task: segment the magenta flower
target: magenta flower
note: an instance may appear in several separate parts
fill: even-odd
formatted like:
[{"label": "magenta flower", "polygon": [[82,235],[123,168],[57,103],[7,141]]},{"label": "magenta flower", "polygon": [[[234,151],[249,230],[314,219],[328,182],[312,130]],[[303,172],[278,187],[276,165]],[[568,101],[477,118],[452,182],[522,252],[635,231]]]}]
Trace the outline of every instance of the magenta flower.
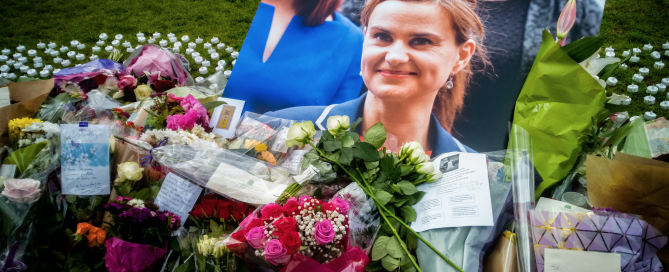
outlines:
[{"label": "magenta flower", "polygon": [[564,46],[565,44],[565,38],[567,34],[574,24],[576,17],[576,8],[577,8],[575,0],[569,0],[563,9],[557,23],[557,33],[556,42],[561,41],[559,45]]},{"label": "magenta flower", "polygon": [[196,111],[191,110],[187,111],[185,115],[180,114],[169,116],[167,118],[167,128],[171,130],[177,131],[178,129],[187,130],[192,129],[196,121],[199,119],[198,114]]},{"label": "magenta flower", "polygon": [[265,228],[266,227],[263,226],[259,227],[255,227],[248,231],[245,235],[245,237],[248,243],[253,247],[257,249],[262,248],[267,240],[267,237],[265,233]]},{"label": "magenta flower", "polygon": [[339,208],[339,213],[342,214],[347,214],[347,213],[349,209],[349,204],[344,200],[340,198],[335,196],[330,202],[332,204],[336,207]]},{"label": "magenta flower", "polygon": [[279,240],[275,239],[268,241],[265,247],[265,259],[274,265],[278,265],[287,263],[291,259],[291,255],[288,254],[288,250],[283,246]]},{"label": "magenta flower", "polygon": [[324,245],[329,243],[333,241],[335,236],[335,232],[332,224],[330,220],[326,219],[322,219],[322,221],[316,223],[314,227],[314,237],[318,245]]}]

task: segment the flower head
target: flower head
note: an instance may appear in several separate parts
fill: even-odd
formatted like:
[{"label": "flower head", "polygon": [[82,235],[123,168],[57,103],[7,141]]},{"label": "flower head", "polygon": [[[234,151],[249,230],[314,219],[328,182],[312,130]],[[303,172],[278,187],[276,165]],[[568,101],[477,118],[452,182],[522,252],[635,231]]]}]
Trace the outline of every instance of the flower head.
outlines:
[{"label": "flower head", "polygon": [[569,0],[563,9],[558,20],[557,27],[557,35],[556,42],[561,40],[561,46],[565,45],[565,38],[567,34],[574,24],[576,17],[576,8],[577,8],[575,0]]},{"label": "flower head", "polygon": [[287,147],[291,147],[297,145],[301,147],[310,142],[312,138],[316,135],[316,131],[314,126],[311,121],[304,121],[306,122],[292,124],[287,134],[287,138],[286,143]]},{"label": "flower head", "polygon": [[4,188],[1,194],[11,201],[18,203],[30,204],[37,201],[41,195],[41,189],[39,189],[40,183],[39,181],[31,179],[9,179],[4,182]]},{"label": "flower head", "polygon": [[287,263],[291,259],[291,255],[288,254],[288,251],[278,239],[274,239],[269,241],[265,247],[265,259],[274,265],[278,265]]},{"label": "flower head", "polygon": [[339,133],[343,131],[347,131],[350,127],[350,119],[349,117],[344,115],[345,116],[332,116],[328,117],[327,124],[328,131],[334,136],[336,137]]},{"label": "flower head", "polygon": [[117,173],[118,171],[118,177],[117,182],[122,182],[128,180],[133,181],[137,181],[141,179],[143,174],[143,169],[138,163],[134,162],[125,162],[118,165]]},{"label": "flower head", "polygon": [[147,85],[143,84],[138,86],[134,90],[134,91],[137,101],[142,101],[149,97],[153,94],[153,90]]}]

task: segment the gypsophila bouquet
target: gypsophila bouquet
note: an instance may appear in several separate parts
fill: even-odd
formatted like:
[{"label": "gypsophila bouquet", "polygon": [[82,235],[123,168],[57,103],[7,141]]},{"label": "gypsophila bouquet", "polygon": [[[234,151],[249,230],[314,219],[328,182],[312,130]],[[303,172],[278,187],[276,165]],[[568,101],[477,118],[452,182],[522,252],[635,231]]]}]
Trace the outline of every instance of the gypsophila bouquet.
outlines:
[{"label": "gypsophila bouquet", "polygon": [[147,142],[153,147],[157,147],[159,143],[165,139],[169,139],[166,144],[173,145],[179,144],[188,145],[195,147],[212,148],[219,148],[225,146],[226,140],[223,138],[213,133],[206,133],[205,128],[196,123],[190,130],[184,130],[180,128],[176,130],[166,129],[158,129],[148,130],[140,136],[140,140]]},{"label": "gypsophila bouquet", "polygon": [[326,264],[341,256],[348,248],[348,213],[349,206],[347,202],[337,197],[327,202],[308,196],[289,199],[283,206],[276,204],[269,204],[261,208],[259,213],[255,213],[244,220],[237,231],[231,235],[227,243],[228,249],[244,258],[247,253],[247,249],[253,248],[252,254],[275,266],[281,266],[287,264],[295,255],[299,258],[309,257],[319,263]]}]

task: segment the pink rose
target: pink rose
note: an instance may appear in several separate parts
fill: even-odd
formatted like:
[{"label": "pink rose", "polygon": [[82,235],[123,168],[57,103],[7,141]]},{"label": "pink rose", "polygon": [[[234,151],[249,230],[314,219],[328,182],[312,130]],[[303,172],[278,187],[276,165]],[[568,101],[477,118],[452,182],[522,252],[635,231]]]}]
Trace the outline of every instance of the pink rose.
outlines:
[{"label": "pink rose", "polygon": [[335,236],[335,232],[333,228],[333,226],[330,220],[326,219],[322,219],[322,221],[316,223],[314,229],[314,237],[316,240],[317,244],[322,245],[328,244],[328,243],[332,242]]},{"label": "pink rose", "polygon": [[120,90],[124,90],[135,87],[137,83],[137,80],[132,76],[121,76],[119,80],[117,85]]},{"label": "pink rose", "polygon": [[245,237],[248,243],[255,248],[258,249],[263,247],[265,242],[267,241],[267,237],[265,233],[265,227],[263,226],[261,227],[255,227],[248,231],[245,235]]},{"label": "pink rose", "polygon": [[265,247],[265,256],[264,254],[266,260],[274,265],[278,265],[287,263],[291,259],[291,255],[288,254],[288,250],[284,247],[280,241],[275,239],[269,241]]},{"label": "pink rose", "polygon": [[338,197],[333,197],[332,201],[331,199],[330,202],[330,203],[334,204],[335,207],[339,208],[339,213],[342,214],[346,215],[349,209],[349,204],[344,200]]},{"label": "pink rose", "polygon": [[31,179],[11,179],[4,182],[5,187],[1,194],[10,200],[14,202],[29,204],[36,202],[39,199],[41,190],[39,189],[40,183],[39,181]]}]

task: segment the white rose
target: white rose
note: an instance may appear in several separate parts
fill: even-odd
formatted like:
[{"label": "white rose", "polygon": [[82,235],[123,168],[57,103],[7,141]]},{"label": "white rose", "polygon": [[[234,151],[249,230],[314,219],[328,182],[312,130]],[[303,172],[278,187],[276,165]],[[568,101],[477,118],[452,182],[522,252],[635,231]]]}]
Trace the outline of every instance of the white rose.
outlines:
[{"label": "white rose", "polygon": [[313,123],[310,121],[306,121],[301,123],[294,123],[290,128],[287,134],[287,138],[286,143],[287,147],[291,147],[295,145],[302,147],[314,137],[316,133]]},{"label": "white rose", "polygon": [[117,99],[124,97],[124,95],[125,95],[123,90],[119,90],[113,94],[112,98]]},{"label": "white rose", "polygon": [[402,146],[398,155],[399,155],[400,159],[404,159],[410,157],[414,152],[415,151],[418,153],[424,153],[423,149],[420,143],[419,143],[415,141],[407,143],[406,143]]},{"label": "white rose", "polygon": [[339,132],[348,130],[350,126],[350,118],[347,116],[330,116],[327,121],[327,127],[329,132],[334,136],[336,136]]},{"label": "white rose", "polygon": [[143,84],[138,86],[137,86],[134,91],[137,101],[142,101],[149,97],[153,94],[153,90],[147,85]]},{"label": "white rose", "polygon": [[434,171],[434,167],[432,162],[426,161],[428,162],[424,162],[416,166],[416,171],[421,174],[430,174]]},{"label": "white rose", "polygon": [[430,157],[424,153],[424,152],[421,147],[421,150],[417,150],[412,153],[407,160],[407,162],[408,164],[417,165],[421,164],[425,162],[429,161]]},{"label": "white rose", "polygon": [[122,182],[126,180],[135,181],[140,180],[142,177],[143,173],[143,169],[138,163],[134,162],[124,162],[126,163],[119,164],[118,167],[118,177],[117,181]]},{"label": "white rose", "polygon": [[435,168],[432,173],[433,174],[428,175],[428,181],[426,182],[430,183],[435,181],[441,178],[442,176],[442,174],[440,170],[436,168]]}]

